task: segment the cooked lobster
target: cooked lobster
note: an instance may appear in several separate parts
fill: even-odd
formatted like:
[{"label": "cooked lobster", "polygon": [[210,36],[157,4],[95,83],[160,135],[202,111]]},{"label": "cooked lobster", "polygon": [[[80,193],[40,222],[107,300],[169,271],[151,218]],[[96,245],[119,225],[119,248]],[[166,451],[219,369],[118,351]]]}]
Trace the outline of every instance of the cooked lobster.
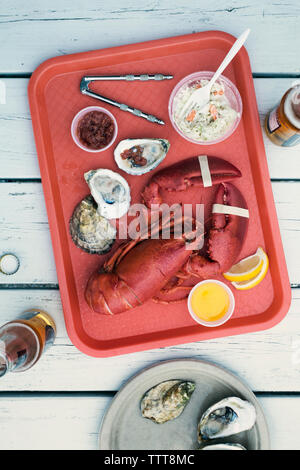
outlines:
[{"label": "cooked lobster", "polygon": [[163,301],[165,295],[179,288],[191,289],[181,284],[192,275],[202,279],[210,278],[228,270],[237,259],[244,241],[248,225],[248,214],[246,201],[240,191],[228,181],[241,176],[240,171],[234,166],[221,158],[213,157],[206,157],[210,175],[206,179],[203,175],[204,167],[200,165],[197,157],[185,160],[159,171],[152,177],[142,193],[143,200],[149,209],[154,204],[161,204],[163,200],[161,193],[163,190],[172,191],[183,191],[192,186],[204,187],[210,179],[210,185],[219,184],[212,211],[210,227],[205,235],[204,254],[196,250],[187,249],[187,240],[184,235],[178,239],[171,235],[169,239],[146,239],[142,237],[136,240],[130,240],[122,245],[118,249],[99,271],[95,272],[90,278],[87,285],[85,295],[88,304],[95,312],[113,315],[141,305],[150,298]]}]

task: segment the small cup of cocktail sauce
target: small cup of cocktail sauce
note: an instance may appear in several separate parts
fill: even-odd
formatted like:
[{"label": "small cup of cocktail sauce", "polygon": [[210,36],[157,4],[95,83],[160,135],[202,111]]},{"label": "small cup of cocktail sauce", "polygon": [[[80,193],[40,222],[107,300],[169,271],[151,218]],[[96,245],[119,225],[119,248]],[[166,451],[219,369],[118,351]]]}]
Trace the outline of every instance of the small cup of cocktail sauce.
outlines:
[{"label": "small cup of cocktail sauce", "polygon": [[76,145],[82,149],[89,152],[100,152],[106,150],[112,145],[116,138],[118,130],[116,119],[109,111],[104,108],[96,106],[91,106],[83,109],[76,114],[71,125],[71,134]]}]

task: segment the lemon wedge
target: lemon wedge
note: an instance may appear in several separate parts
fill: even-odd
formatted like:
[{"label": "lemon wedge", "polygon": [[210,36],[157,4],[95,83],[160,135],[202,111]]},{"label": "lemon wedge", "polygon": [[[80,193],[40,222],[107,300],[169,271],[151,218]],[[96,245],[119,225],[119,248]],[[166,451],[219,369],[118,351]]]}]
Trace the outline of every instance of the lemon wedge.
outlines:
[{"label": "lemon wedge", "polygon": [[228,272],[223,273],[223,275],[227,280],[236,282],[247,281],[256,277],[260,272],[262,268],[264,261],[267,256],[263,249],[259,247],[256,252],[256,253],[240,261],[231,267]]},{"label": "lemon wedge", "polygon": [[238,281],[233,281],[232,284],[236,289],[241,290],[247,290],[252,288],[258,285],[265,277],[267,273],[269,266],[269,261],[268,256],[264,252],[263,262],[260,270],[256,276],[251,279],[237,282]]}]

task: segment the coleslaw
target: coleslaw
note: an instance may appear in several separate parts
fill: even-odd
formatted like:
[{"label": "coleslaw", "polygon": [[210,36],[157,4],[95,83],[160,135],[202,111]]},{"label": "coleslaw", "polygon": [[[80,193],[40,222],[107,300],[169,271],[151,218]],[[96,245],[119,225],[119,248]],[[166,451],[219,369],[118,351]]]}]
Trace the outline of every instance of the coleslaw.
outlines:
[{"label": "coleslaw", "polygon": [[183,134],[190,138],[200,142],[216,140],[220,138],[231,128],[240,114],[232,108],[225,94],[225,89],[222,83],[215,82],[211,90],[209,103],[202,108],[195,107],[183,118],[179,118],[181,110],[192,94],[197,89],[206,85],[210,81],[205,79],[194,81],[183,87],[178,91],[174,98],[174,108],[173,117],[174,121]]}]

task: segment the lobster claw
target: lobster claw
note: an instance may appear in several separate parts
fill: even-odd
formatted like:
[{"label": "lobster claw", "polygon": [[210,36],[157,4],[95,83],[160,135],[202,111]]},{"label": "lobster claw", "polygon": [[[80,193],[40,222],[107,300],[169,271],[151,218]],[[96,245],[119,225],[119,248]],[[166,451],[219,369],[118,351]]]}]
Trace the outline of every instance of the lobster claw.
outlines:
[{"label": "lobster claw", "polygon": [[241,172],[232,164],[221,158],[206,155],[198,157],[194,157],[181,161],[162,170],[156,173],[145,188],[142,194],[143,199],[148,208],[153,204],[162,204],[162,198],[160,194],[160,190],[175,191],[183,191],[192,186],[204,187],[228,181],[241,176]]},{"label": "lobster claw", "polygon": [[212,207],[212,220],[206,241],[206,256],[195,253],[191,256],[184,268],[185,272],[199,277],[205,279],[216,276],[221,273],[229,270],[231,266],[235,263],[240,253],[247,232],[249,215],[246,202],[243,196],[236,186],[230,183],[221,183],[217,191],[214,203]]},{"label": "lobster claw", "polygon": [[222,183],[218,189],[212,209],[212,222],[208,242],[207,252],[210,258],[219,263],[221,272],[226,272],[234,263],[237,259],[241,250],[246,234],[248,227],[249,214],[246,202],[242,194],[237,187],[230,183]]}]

